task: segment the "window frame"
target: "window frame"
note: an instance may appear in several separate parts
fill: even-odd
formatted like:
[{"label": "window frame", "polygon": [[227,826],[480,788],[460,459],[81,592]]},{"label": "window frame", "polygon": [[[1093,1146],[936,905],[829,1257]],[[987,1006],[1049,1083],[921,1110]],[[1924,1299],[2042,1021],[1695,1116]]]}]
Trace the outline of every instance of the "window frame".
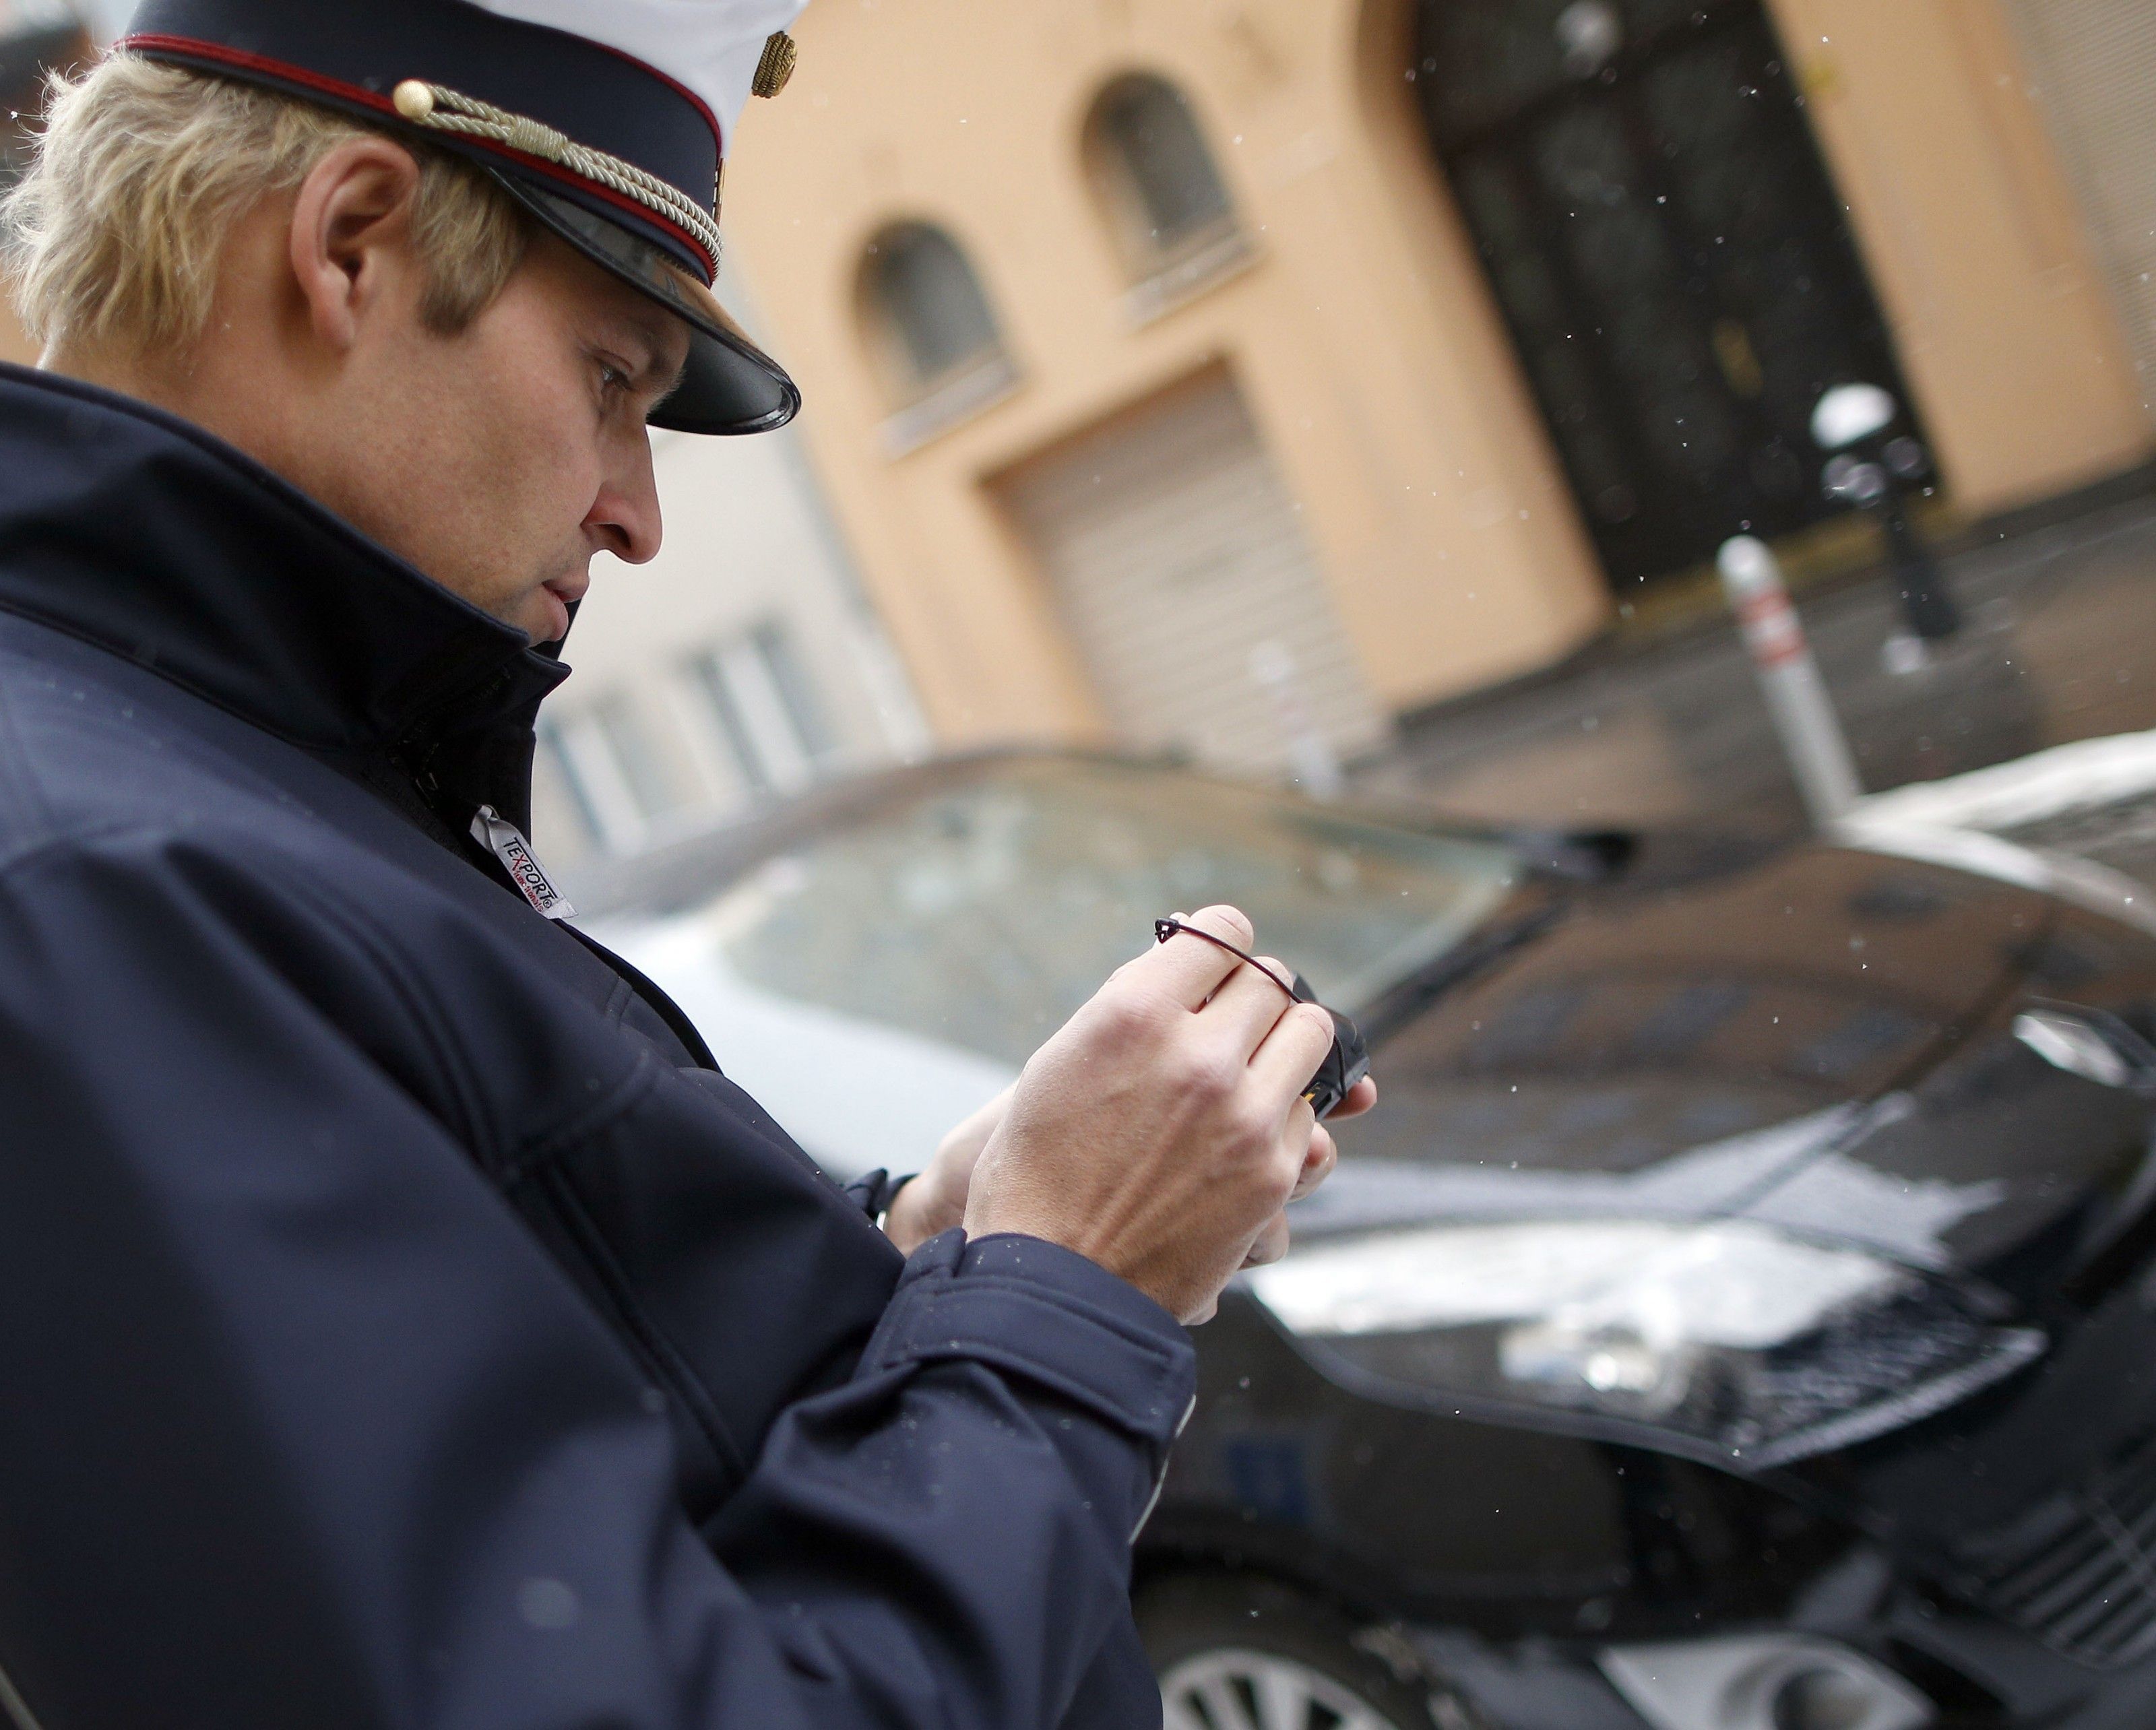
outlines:
[{"label": "window frame", "polygon": [[[1081,138],[1084,171],[1129,286],[1124,302],[1125,316],[1133,324],[1147,323],[1246,268],[1256,257],[1236,197],[1197,105],[1181,83],[1151,69],[1132,69],[1116,74],[1100,85],[1089,105]],[[1184,132],[1189,157],[1202,165],[1219,205],[1214,215],[1170,239],[1163,239],[1142,171],[1118,121],[1139,95],[1157,100]]]},{"label": "window frame", "polygon": [[[1009,348],[1004,324],[973,254],[948,223],[916,214],[882,221],[863,244],[856,263],[855,314],[871,372],[890,411],[880,431],[886,454],[895,460],[1006,400],[1019,388],[1023,377]],[[993,339],[968,358],[933,376],[922,376],[898,316],[880,281],[893,237],[918,234],[942,243],[963,269]]]}]

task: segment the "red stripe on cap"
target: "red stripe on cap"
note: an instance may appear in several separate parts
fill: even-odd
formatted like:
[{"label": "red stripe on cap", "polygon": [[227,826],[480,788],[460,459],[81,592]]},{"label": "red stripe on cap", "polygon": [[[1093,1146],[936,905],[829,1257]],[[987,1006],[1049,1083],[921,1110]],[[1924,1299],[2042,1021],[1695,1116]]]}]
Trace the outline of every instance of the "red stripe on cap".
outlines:
[{"label": "red stripe on cap", "polygon": [[[126,37],[115,43],[114,49],[171,52],[263,74],[366,107],[405,125],[390,98],[298,66],[218,44],[188,38],[143,33]],[[660,212],[557,164],[485,139],[462,134],[449,134],[464,144],[510,159],[663,228],[682,242],[704,264],[711,279],[716,281],[719,263],[700,238]]]},{"label": "red stripe on cap", "polygon": [[386,114],[395,115],[394,103],[388,97],[309,71],[305,69],[221,44],[199,39],[152,33],[125,36],[114,44],[115,49],[175,51],[248,69],[273,74],[289,81],[357,102]]}]

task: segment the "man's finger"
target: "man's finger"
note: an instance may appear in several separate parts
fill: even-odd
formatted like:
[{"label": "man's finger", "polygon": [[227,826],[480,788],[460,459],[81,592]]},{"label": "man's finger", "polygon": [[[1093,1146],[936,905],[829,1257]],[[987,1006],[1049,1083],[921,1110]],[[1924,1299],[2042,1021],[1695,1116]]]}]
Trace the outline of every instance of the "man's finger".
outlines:
[{"label": "man's finger", "polygon": [[1353,1087],[1330,1116],[1328,1121],[1342,1121],[1360,1116],[1372,1109],[1377,1102],[1378,1091],[1374,1079],[1366,1076]]},{"label": "man's finger", "polygon": [[1260,957],[1261,967],[1241,965],[1228,976],[1200,1013],[1209,1031],[1217,1031],[1222,1040],[1233,1043],[1239,1056],[1248,1061],[1295,999],[1279,981],[1290,976],[1277,961]]},{"label": "man's finger", "polygon": [[1317,1126],[1313,1106],[1306,1098],[1297,1096],[1289,1105],[1282,1134],[1276,1148],[1276,1173],[1282,1206],[1292,1199],[1296,1189],[1301,1181],[1311,1143]]},{"label": "man's finger", "polygon": [[[1123,969],[1129,978],[1150,979],[1194,1012],[1205,1004],[1230,973],[1244,966],[1238,957],[1202,937],[1180,932]],[[1250,921],[1236,908],[1215,905],[1188,916],[1177,916],[1182,923],[1203,930],[1246,952],[1253,940]]]},{"label": "man's finger", "polygon": [[1275,1214],[1253,1242],[1243,1265],[1245,1269],[1268,1265],[1282,1259],[1288,1250],[1290,1241],[1290,1227],[1286,1214],[1282,1212]]},{"label": "man's finger", "polygon": [[1337,1147],[1326,1129],[1320,1124],[1313,1128],[1301,1171],[1289,1199],[1300,1199],[1314,1191],[1329,1177],[1337,1163]]},{"label": "man's finger", "polygon": [[1329,1012],[1316,1005],[1296,1004],[1283,1014],[1250,1060],[1254,1078],[1292,1098],[1306,1092],[1333,1046],[1337,1031]]}]

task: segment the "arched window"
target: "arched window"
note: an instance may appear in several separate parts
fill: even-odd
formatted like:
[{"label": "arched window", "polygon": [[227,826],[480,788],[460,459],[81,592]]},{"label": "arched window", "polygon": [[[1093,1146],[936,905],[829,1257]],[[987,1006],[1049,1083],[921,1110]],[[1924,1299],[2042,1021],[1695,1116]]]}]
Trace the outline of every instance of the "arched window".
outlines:
[{"label": "arched window", "polygon": [[863,268],[864,314],[886,388],[898,408],[910,407],[982,371],[1007,366],[1000,331],[978,278],[958,244],[940,228],[918,222],[897,224],[885,230],[869,245]]},{"label": "arched window", "polygon": [[1086,130],[1086,151],[1092,177],[1105,203],[1130,273],[1137,280],[1152,278],[1234,240],[1238,228],[1232,202],[1186,97],[1159,76],[1134,74],[1111,83],[1096,100]]}]

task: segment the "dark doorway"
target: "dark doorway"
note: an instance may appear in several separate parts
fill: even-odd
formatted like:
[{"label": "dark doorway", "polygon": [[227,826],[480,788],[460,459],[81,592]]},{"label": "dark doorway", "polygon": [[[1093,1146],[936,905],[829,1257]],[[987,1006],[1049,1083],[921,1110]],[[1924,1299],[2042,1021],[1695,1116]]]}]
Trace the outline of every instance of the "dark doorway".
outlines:
[{"label": "dark doorway", "polygon": [[1884,323],[1808,125],[1790,69],[1758,0],[1419,0],[1414,79],[1433,145],[1455,191],[1619,597],[1645,580],[1702,561],[1730,534],[1784,534],[1828,515],[1808,422],[1819,396],[1833,384],[1868,380],[1908,401]]}]

